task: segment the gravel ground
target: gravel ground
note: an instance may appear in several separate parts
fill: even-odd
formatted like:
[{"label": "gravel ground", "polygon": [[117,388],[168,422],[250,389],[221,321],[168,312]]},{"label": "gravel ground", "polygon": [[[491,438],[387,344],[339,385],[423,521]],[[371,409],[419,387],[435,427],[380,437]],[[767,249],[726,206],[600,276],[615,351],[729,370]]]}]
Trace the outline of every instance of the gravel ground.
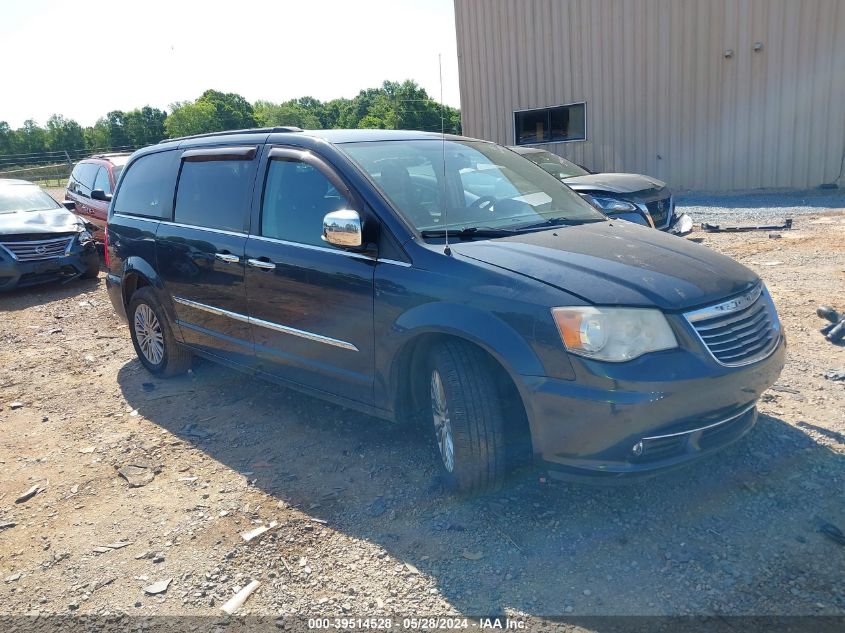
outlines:
[{"label": "gravel ground", "polygon": [[780,223],[785,218],[795,218],[805,215],[845,208],[845,189],[817,189],[813,190],[772,190],[719,194],[700,192],[684,192],[676,195],[676,204],[680,210],[689,214],[697,226],[700,222],[732,224]]},{"label": "gravel ground", "polygon": [[[513,477],[502,492],[463,501],[441,495],[432,443],[417,431],[363,416],[208,363],[197,363],[191,375],[170,380],[152,379],[136,360],[125,325],[114,315],[101,279],[18,291],[0,299],[0,614],[42,614],[217,615],[222,604],[254,578],[262,584],[239,612],[292,619],[303,616],[483,614],[520,616],[649,615],[845,615],[845,548],[819,531],[826,523],[845,528],[845,383],[824,379],[825,372],[845,366],[845,350],[821,339],[816,304],[845,301],[845,212],[804,215],[778,240],[765,234],[704,234],[704,243],[737,259],[763,275],[777,303],[789,341],[789,360],[779,383],[762,397],[760,422],[747,438],[713,457],[658,479],[615,488],[543,482],[532,472]],[[261,525],[271,529],[247,543],[240,534]],[[140,485],[132,488],[117,470],[129,468]],[[35,486],[35,496],[18,504],[15,499]]]}]

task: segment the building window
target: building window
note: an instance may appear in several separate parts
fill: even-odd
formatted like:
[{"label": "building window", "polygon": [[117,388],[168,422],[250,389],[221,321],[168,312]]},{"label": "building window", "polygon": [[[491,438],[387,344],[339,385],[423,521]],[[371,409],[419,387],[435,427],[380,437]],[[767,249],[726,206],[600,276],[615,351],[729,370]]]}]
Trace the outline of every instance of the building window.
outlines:
[{"label": "building window", "polygon": [[576,141],[586,140],[586,103],[577,103],[546,108],[518,111],[514,112],[514,136],[516,145]]}]

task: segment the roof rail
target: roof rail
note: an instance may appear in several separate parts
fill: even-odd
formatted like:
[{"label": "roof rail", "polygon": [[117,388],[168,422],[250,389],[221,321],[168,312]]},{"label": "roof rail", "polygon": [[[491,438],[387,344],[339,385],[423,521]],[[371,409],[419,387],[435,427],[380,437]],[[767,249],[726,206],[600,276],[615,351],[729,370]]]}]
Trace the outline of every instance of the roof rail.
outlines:
[{"label": "roof rail", "polygon": [[264,133],[287,133],[302,132],[303,129],[293,126],[278,126],[274,127],[256,128],[236,130],[231,130],[191,135],[168,139],[164,139],[159,142],[160,143],[190,139],[241,134]]}]

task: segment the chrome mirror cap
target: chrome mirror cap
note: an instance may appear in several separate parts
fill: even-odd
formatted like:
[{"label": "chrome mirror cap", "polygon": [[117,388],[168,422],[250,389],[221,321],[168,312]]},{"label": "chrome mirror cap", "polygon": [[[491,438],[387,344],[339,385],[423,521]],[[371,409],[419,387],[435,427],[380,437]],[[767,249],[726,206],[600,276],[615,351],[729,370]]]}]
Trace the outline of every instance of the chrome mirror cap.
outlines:
[{"label": "chrome mirror cap", "polygon": [[343,248],[352,248],[362,246],[362,222],[358,211],[344,209],[325,214],[323,222],[323,232],[322,239],[331,245]]}]

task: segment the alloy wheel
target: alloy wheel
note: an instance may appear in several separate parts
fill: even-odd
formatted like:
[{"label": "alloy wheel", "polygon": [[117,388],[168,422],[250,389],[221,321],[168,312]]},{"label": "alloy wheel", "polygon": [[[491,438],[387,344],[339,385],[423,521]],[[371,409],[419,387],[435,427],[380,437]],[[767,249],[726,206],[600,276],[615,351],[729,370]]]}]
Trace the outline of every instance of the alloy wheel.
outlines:
[{"label": "alloy wheel", "polygon": [[444,466],[450,474],[454,469],[454,444],[452,427],[445,392],[440,375],[437,370],[433,370],[431,377],[431,405],[434,427],[439,449]]},{"label": "alloy wheel", "polygon": [[159,365],[163,359],[164,353],[164,343],[162,331],[160,323],[152,309],[147,304],[141,304],[136,308],[134,319],[134,328],[139,347],[146,360],[154,365]]}]

